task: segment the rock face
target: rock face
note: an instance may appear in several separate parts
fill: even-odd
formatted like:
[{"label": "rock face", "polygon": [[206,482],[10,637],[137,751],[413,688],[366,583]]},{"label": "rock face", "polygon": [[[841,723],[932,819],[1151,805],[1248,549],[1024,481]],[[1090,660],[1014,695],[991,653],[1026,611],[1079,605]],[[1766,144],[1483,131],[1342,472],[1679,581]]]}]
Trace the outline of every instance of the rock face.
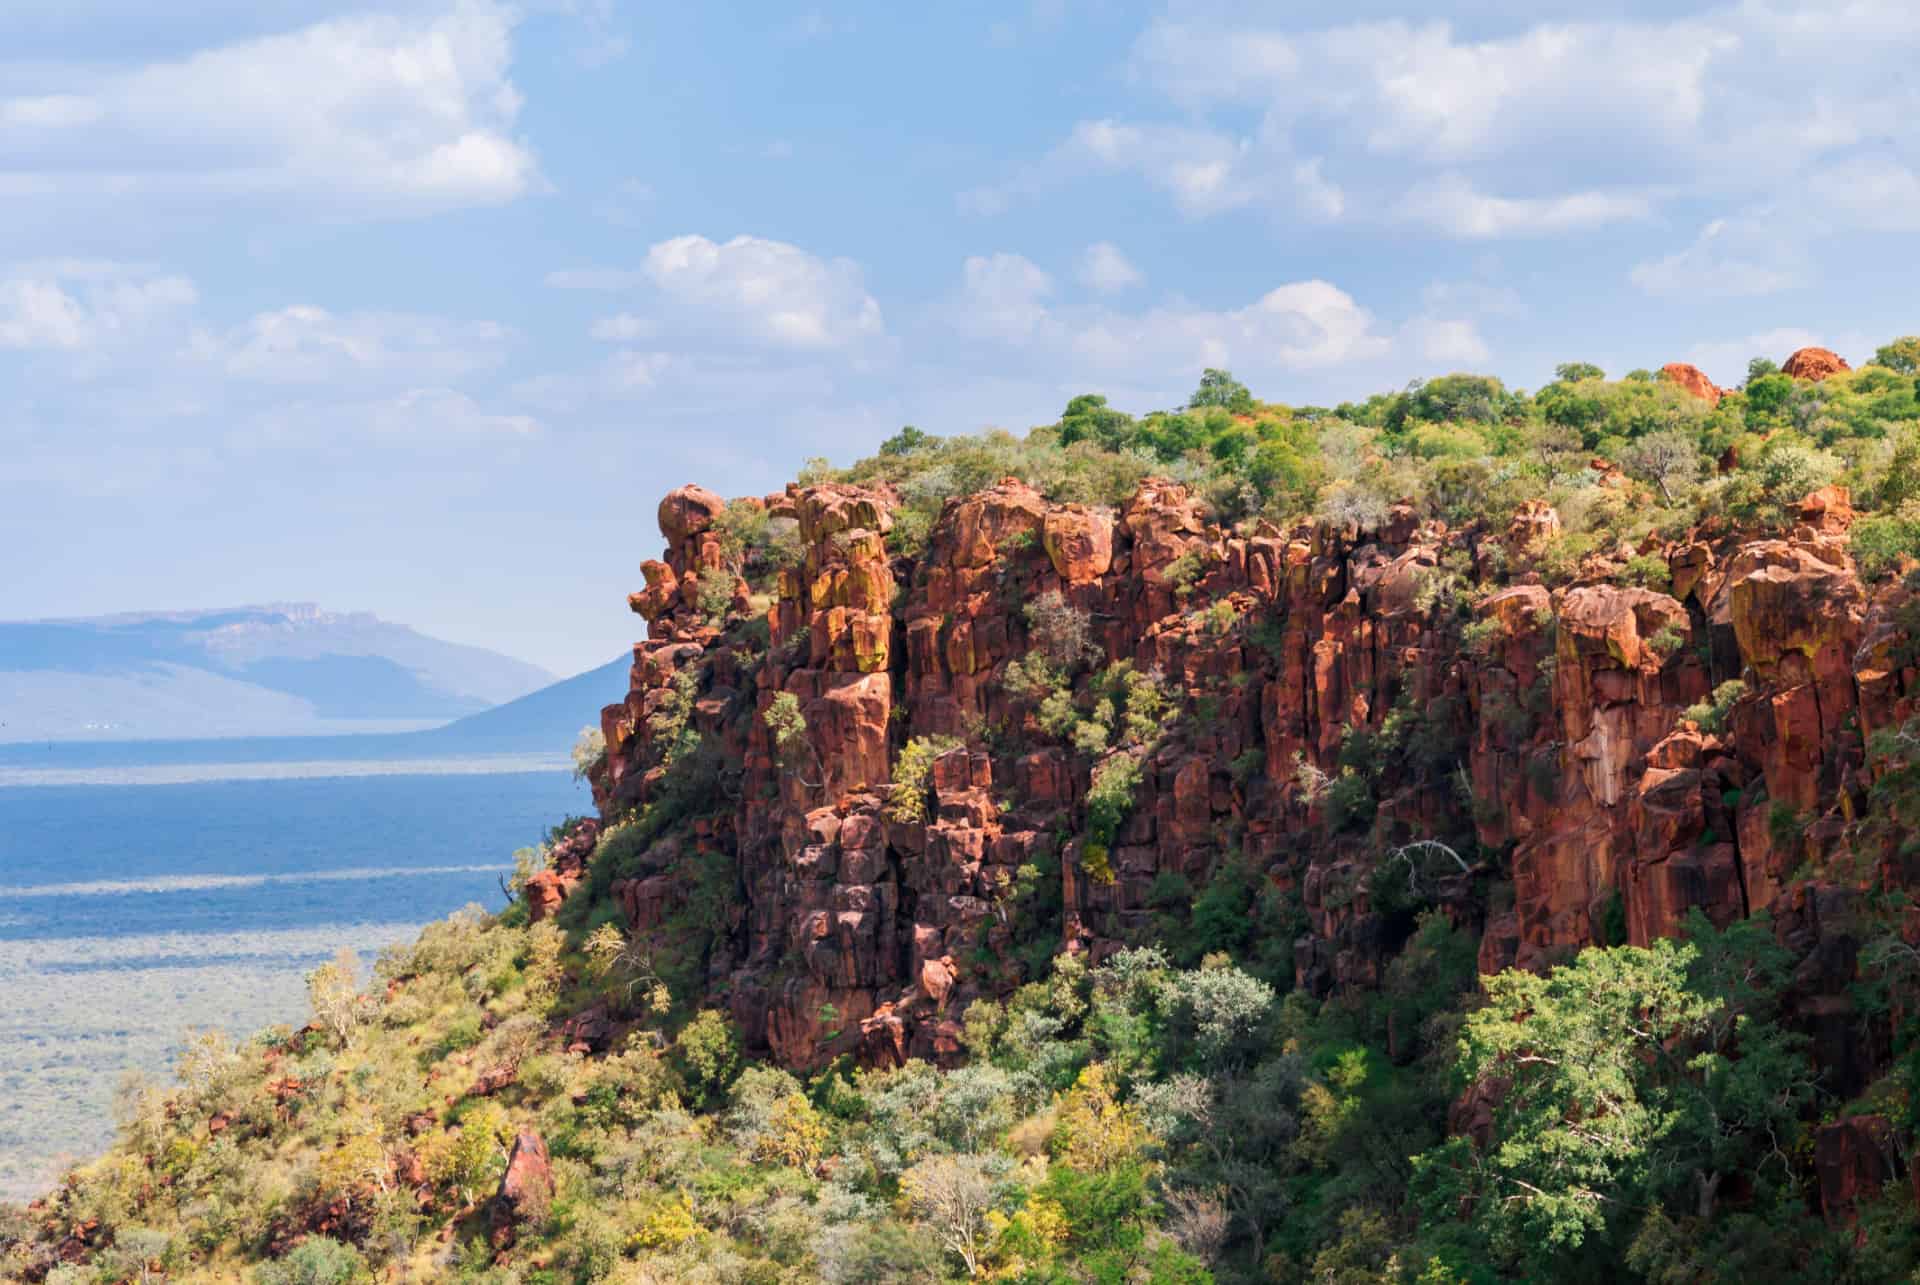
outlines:
[{"label": "rock face", "polygon": [[1788,357],[1781,367],[1782,372],[1792,378],[1817,382],[1839,373],[1851,370],[1850,365],[1841,357],[1828,349],[1817,347],[1807,347],[1796,351]]},{"label": "rock face", "polygon": [[1818,1175],[1822,1214],[1831,1222],[1850,1221],[1858,1201],[1871,1197],[1884,1182],[1893,1177],[1898,1153],[1893,1128],[1883,1116],[1867,1115],[1846,1118],[1820,1127],[1814,1134],[1814,1163]]},{"label": "rock face", "polygon": [[1717,406],[1724,395],[1724,390],[1715,384],[1698,367],[1688,363],[1675,362],[1663,366],[1660,373],[1663,378],[1677,385],[1688,393],[1705,401],[1711,406]]},{"label": "rock face", "polygon": [[552,1205],[555,1183],[547,1148],[540,1134],[533,1129],[522,1129],[516,1137],[491,1211],[492,1239],[497,1248],[510,1243],[517,1228],[527,1223],[544,1221]]},{"label": "rock face", "polygon": [[523,894],[528,908],[530,922],[539,922],[553,914],[571,891],[585,876],[588,863],[599,837],[600,825],[598,819],[588,818],[580,821],[550,849],[548,868],[533,874],[527,881]]},{"label": "rock face", "polygon": [[[1376,531],[1309,525],[1223,530],[1181,484],[1149,478],[1117,511],[1055,502],[1012,478],[946,502],[917,557],[889,553],[897,500],[885,487],[801,486],[754,503],[797,535],[755,644],[744,590],[719,615],[677,585],[739,575],[713,531],[718,497],[683,487],[661,505],[666,548],[634,602],[648,623],[625,699],[602,712],[609,755],[592,780],[605,819],[670,798],[669,740],[692,728],[720,763],[689,818],[629,857],[613,892],[636,933],[683,922],[701,869],[725,871],[733,892],[703,964],[712,1002],[728,1008],[751,1049],[806,1068],[847,1053],[871,1064],[958,1057],[965,1007],[1023,982],[1021,951],[1068,950],[1097,960],[1154,931],[1156,885],[1204,886],[1232,863],[1297,906],[1296,984],[1314,993],[1375,984],[1413,921],[1372,898],[1380,863],[1398,861],[1424,900],[1480,934],[1482,970],[1547,966],[1584,946],[1674,936],[1695,908],[1720,923],[1768,909],[1782,938],[1808,959],[1789,998],[1837,1086],[1860,1081],[1878,1057],[1852,1009],[1855,886],[1814,877],[1866,804],[1865,736],[1908,718],[1918,689],[1903,589],[1867,593],[1846,550],[1852,506],[1838,487],[1808,495],[1785,539],[1750,540],[1706,528],[1674,543],[1592,555],[1569,586],[1550,590],[1528,571],[1560,517],[1538,501],[1454,531],[1397,506]],[[1045,734],[1006,676],[1036,646],[1023,606],[1051,592],[1085,616],[1100,666],[1126,661],[1170,701],[1165,730],[1143,754],[1131,807],[1098,854],[1084,840],[1093,757]],[[932,760],[922,817],[889,808],[896,761],[910,739],[937,735],[960,743]],[[1718,732],[1702,732],[1684,714],[1734,677],[1747,682]],[[1668,592],[1616,583],[1633,553],[1666,560]],[[1424,839],[1494,857],[1417,865]],[[1453,598],[1470,577],[1514,581],[1466,608]],[[1042,879],[1053,918],[1031,918]]]}]

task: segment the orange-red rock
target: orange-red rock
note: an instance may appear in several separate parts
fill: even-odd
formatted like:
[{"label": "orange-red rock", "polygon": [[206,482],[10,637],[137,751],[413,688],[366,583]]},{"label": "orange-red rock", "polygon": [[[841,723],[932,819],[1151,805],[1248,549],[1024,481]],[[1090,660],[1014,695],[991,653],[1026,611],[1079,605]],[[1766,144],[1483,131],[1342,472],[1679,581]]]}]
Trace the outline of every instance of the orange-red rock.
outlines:
[{"label": "orange-red rock", "polygon": [[1836,353],[1822,347],[1805,347],[1796,351],[1788,357],[1781,367],[1782,372],[1792,378],[1817,382],[1836,374],[1851,370],[1850,365]]},{"label": "orange-red rock", "polygon": [[1674,362],[1662,367],[1660,373],[1662,377],[1678,386],[1689,394],[1707,402],[1711,406],[1717,406],[1725,394],[1725,390],[1716,385],[1698,367],[1688,363]]}]

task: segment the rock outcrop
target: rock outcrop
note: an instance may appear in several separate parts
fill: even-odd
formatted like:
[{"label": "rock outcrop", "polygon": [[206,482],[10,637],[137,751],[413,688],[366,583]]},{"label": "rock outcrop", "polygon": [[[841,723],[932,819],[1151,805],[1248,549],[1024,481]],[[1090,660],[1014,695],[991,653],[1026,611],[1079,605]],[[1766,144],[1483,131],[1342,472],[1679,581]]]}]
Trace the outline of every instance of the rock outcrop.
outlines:
[{"label": "rock outcrop", "polygon": [[1726,393],[1718,386],[1698,367],[1688,363],[1674,362],[1661,367],[1660,375],[1690,394],[1707,402],[1709,406],[1717,406]]},{"label": "rock outcrop", "polygon": [[[1385,861],[1427,902],[1479,932],[1481,969],[1546,966],[1587,945],[1674,936],[1696,908],[1718,924],[1765,910],[1809,963],[1790,998],[1839,1084],[1858,1081],[1874,1057],[1852,1009],[1855,883],[1820,875],[1865,799],[1864,735],[1910,715],[1916,676],[1893,589],[1870,595],[1846,552],[1852,509],[1844,489],[1814,492],[1784,539],[1745,539],[1718,529],[1591,557],[1571,584],[1550,590],[1526,570],[1561,524],[1544,503],[1454,531],[1398,505],[1374,531],[1310,524],[1222,529],[1181,484],[1150,478],[1117,511],[1057,502],[1009,478],[944,506],[918,557],[888,550],[898,499],[884,487],[818,485],[751,502],[794,529],[799,551],[777,574],[757,645],[747,594],[691,596],[676,586],[741,574],[712,532],[722,502],[696,487],[674,491],[660,509],[668,545],[634,604],[649,623],[625,700],[603,711],[608,757],[592,780],[606,820],[670,800],[669,741],[691,727],[723,764],[694,820],[662,830],[613,887],[633,931],[661,930],[691,902],[691,870],[723,862],[736,894],[705,961],[707,983],[755,1049],[802,1068],[848,1053],[870,1064],[957,1058],[965,1007],[1022,982],[1021,951],[1077,951],[1097,960],[1152,931],[1156,885],[1200,887],[1237,862],[1299,907],[1295,982],[1312,993],[1375,984],[1412,923],[1404,907],[1374,902]],[[1166,729],[1141,751],[1139,784],[1109,846],[1084,841],[1093,757],[1043,733],[1006,673],[1036,645],[1023,606],[1053,592],[1086,619],[1099,666],[1125,661],[1168,698]],[[920,737],[954,738],[932,762],[922,816],[890,806],[900,750]],[[1734,677],[1747,683],[1715,732],[1701,731],[1686,714]],[[1633,553],[1666,561],[1668,591],[1621,586],[1617,571]],[[1463,568],[1516,581],[1465,608]],[[1027,918],[1036,878],[1050,881],[1056,920]]]},{"label": "rock outcrop", "polygon": [[1819,347],[1806,347],[1796,351],[1788,357],[1781,367],[1782,372],[1792,378],[1817,382],[1839,373],[1851,370],[1851,366],[1842,357],[1828,349]]}]

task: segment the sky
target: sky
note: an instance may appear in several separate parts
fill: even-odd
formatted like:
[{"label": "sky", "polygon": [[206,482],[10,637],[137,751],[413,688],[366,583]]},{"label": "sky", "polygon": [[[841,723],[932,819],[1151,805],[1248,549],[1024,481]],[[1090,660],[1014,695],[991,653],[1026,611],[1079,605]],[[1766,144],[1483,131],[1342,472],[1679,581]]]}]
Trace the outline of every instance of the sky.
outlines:
[{"label": "sky", "polygon": [[0,590],[0,615],[17,619],[302,599],[379,615],[573,674],[619,655],[644,631],[623,600],[658,547],[657,499],[689,480],[733,496],[775,491],[811,456],[852,463],[905,423],[940,434],[1050,423],[1073,395],[1094,390],[1135,413],[1182,403],[1205,366],[1227,366],[1265,400],[1324,405],[1464,368],[1537,388],[1563,360],[1595,361],[1613,373],[1685,359],[1736,383],[1749,360],[1820,342],[1859,362],[1889,338],[1920,330],[1920,35],[1907,0],[1748,0],[1727,4],[1352,0],[1340,6],[1202,0],[800,5],[589,0],[10,0],[0,7]]}]

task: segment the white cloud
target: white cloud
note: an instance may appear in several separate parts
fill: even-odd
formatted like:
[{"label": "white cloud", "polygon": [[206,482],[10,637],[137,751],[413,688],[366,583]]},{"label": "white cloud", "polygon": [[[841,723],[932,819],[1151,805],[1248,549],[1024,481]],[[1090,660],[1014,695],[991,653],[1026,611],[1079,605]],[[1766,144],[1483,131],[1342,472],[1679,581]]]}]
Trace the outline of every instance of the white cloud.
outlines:
[{"label": "white cloud", "polygon": [[1281,285],[1245,307],[1215,310],[1176,301],[1136,312],[1109,308],[1054,308],[1047,303],[1053,284],[1047,273],[1022,256],[1004,253],[965,260],[962,285],[949,322],[960,334],[997,343],[1016,364],[1043,365],[1066,377],[1138,378],[1158,372],[1183,378],[1208,366],[1230,366],[1252,372],[1305,371],[1374,360],[1388,353],[1391,341],[1376,329],[1372,316],[1349,295],[1326,281],[1310,280]]},{"label": "white cloud", "polygon": [[1106,168],[1136,172],[1152,185],[1169,193],[1181,211],[1192,214],[1218,213],[1246,204],[1253,195],[1234,173],[1247,151],[1246,145],[1220,133],[1170,126],[1141,127],[1109,120],[1085,121],[1076,126],[1066,150]]},{"label": "white cloud", "polygon": [[287,33],[209,48],[182,59],[135,68],[66,72],[53,92],[0,99],[0,117],[11,126],[0,137],[0,177],[53,197],[114,200],[270,197],[298,199],[304,206],[359,213],[410,213],[510,200],[537,182],[535,157],[513,134],[522,99],[508,76],[514,17],[490,0],[455,0],[437,13],[341,17]]},{"label": "white cloud", "polygon": [[1636,195],[1586,191],[1552,197],[1530,198],[1499,197],[1479,192],[1461,176],[1449,175],[1407,192],[1398,209],[1399,217],[1426,224],[1455,237],[1477,239],[1548,235],[1645,217],[1651,212],[1647,199]]},{"label": "white cloud", "polygon": [[1691,14],[1533,21],[1524,7],[1500,6],[1504,29],[1471,34],[1447,21],[1356,21],[1309,30],[1287,29],[1276,7],[1203,0],[1169,0],[1136,40],[1129,63],[1131,81],[1175,109],[1168,119],[1096,119],[1079,122],[1047,158],[1011,181],[967,193],[962,208],[990,212],[1091,167],[1135,175],[1191,218],[1255,207],[1309,219],[1413,220],[1445,236],[1474,239],[1564,235],[1653,215],[1670,201],[1692,198],[1740,205],[1776,198],[1796,177],[1842,226],[1897,233],[1920,227],[1920,157],[1909,122],[1920,117],[1920,83],[1909,72],[1920,47],[1909,6],[1889,0],[1822,6],[1807,0],[1731,0]]},{"label": "white cloud", "polygon": [[1417,355],[1427,362],[1472,364],[1486,361],[1492,354],[1472,320],[1423,317],[1409,322],[1402,331]]},{"label": "white cloud", "polygon": [[988,256],[968,257],[963,266],[963,287],[958,322],[961,329],[971,335],[1015,341],[1030,337],[1049,315],[1044,300],[1054,289],[1049,275],[1020,254],[998,253]]},{"label": "white cloud", "polygon": [[1711,220],[1689,245],[1671,254],[1639,263],[1628,273],[1632,283],[1649,294],[1695,298],[1763,296],[1803,284],[1809,265],[1794,239],[1767,211],[1759,213]]},{"label": "white cloud", "polygon": [[281,383],[387,380],[452,380],[499,364],[510,333],[492,322],[453,322],[434,317],[370,312],[338,315],[316,306],[297,305],[259,314],[227,332],[196,331],[191,344],[192,354],[232,379]]},{"label": "white cloud", "polygon": [[1321,158],[1297,156],[1269,140],[1245,139],[1223,130],[1182,125],[1136,124],[1109,118],[1079,122],[1068,137],[1043,160],[1005,182],[967,189],[957,196],[961,213],[983,216],[1001,215],[1017,200],[1031,198],[1088,172],[1132,175],[1170,196],[1178,210],[1190,217],[1206,217],[1260,205],[1286,208],[1312,219],[1336,219],[1347,206],[1344,191],[1325,176]]},{"label": "white cloud", "polygon": [[1222,311],[1168,306],[1137,315],[1100,314],[1076,329],[1071,339],[1072,351],[1110,369],[1121,370],[1151,364],[1180,369],[1235,366],[1248,370],[1309,370],[1374,359],[1387,353],[1391,343],[1374,329],[1372,315],[1344,291],[1320,279],[1281,285],[1244,308]]},{"label": "white cloud", "polygon": [[1098,242],[1087,247],[1081,258],[1079,273],[1082,283],[1095,290],[1104,293],[1118,292],[1143,284],[1144,276],[1119,248],[1110,242]]},{"label": "white cloud", "polygon": [[1301,33],[1161,21],[1152,24],[1135,46],[1135,74],[1187,104],[1244,103],[1266,108],[1273,126],[1336,117],[1351,125],[1365,149],[1446,166],[1489,154],[1527,151],[1573,130],[1646,140],[1667,138],[1691,128],[1704,114],[1714,61],[1738,49],[1737,37],[1696,21],[1539,24],[1511,36],[1464,41],[1446,21],[1360,23]]},{"label": "white cloud", "polygon": [[22,265],[0,273],[0,349],[84,352],[136,337],[160,322],[183,313],[197,301],[194,283],[181,276],[156,273],[136,266],[90,261],[57,261]]},{"label": "white cloud", "polygon": [[732,337],[797,349],[846,348],[885,335],[879,304],[865,290],[860,266],[847,259],[823,259],[787,243],[744,235],[721,244],[696,234],[659,242],[649,249],[643,268],[646,278],[674,305]]}]

